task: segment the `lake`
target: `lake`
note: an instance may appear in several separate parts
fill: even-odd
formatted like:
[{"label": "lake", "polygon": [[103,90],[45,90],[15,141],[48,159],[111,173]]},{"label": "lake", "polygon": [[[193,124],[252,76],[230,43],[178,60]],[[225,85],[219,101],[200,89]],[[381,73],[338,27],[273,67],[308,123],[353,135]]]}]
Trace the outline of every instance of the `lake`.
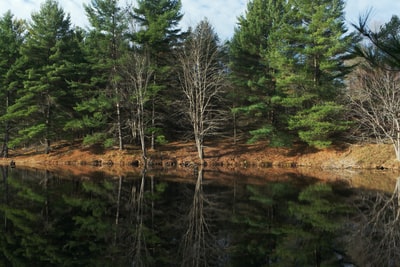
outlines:
[{"label": "lake", "polygon": [[172,170],[147,170],[133,169],[126,173],[105,171],[100,168],[88,173],[79,175],[60,170],[46,170],[1,166],[2,180],[0,187],[1,202],[0,207],[1,223],[0,228],[1,266],[214,266],[400,266],[400,201],[397,174],[387,171],[338,171],[320,172],[316,170],[293,168],[283,169],[267,168],[260,170],[206,170],[189,168],[179,172]]}]

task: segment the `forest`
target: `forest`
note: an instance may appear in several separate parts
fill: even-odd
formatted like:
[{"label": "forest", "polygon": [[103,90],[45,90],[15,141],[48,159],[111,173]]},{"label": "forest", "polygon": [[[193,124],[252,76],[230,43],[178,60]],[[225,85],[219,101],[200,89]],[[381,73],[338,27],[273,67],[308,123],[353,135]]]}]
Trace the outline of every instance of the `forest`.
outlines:
[{"label": "forest", "polygon": [[345,0],[250,0],[244,14],[237,18],[237,24],[231,39],[222,43],[211,24],[206,18],[188,30],[180,29],[180,22],[183,17],[181,0],[138,0],[134,6],[123,6],[118,0],[94,0],[83,6],[90,25],[85,29],[72,25],[71,20],[56,0],[45,0],[38,11],[32,13],[29,21],[16,18],[9,10],[0,19],[0,134],[2,142],[1,157],[8,157],[10,149],[33,145],[43,145],[43,153],[49,153],[53,143],[62,140],[81,140],[83,145],[100,145],[106,148],[124,149],[127,144],[140,146],[145,159],[147,150],[168,142],[194,140],[201,160],[203,156],[204,141],[230,137],[233,146],[237,142],[265,141],[271,146],[289,146],[295,143],[302,143],[318,149],[328,147],[339,142],[388,142],[393,144],[397,159],[400,159],[400,19],[396,16],[382,26],[370,27],[369,12],[348,30],[344,17]]}]

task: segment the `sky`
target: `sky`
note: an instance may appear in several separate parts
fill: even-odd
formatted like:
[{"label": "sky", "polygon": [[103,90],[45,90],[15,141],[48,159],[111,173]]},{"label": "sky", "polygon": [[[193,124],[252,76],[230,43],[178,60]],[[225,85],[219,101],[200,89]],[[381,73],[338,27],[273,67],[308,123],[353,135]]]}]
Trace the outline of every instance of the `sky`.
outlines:
[{"label": "sky", "polygon": [[[221,40],[226,40],[231,38],[237,22],[237,17],[244,14],[248,0],[181,0],[182,2],[184,17],[182,21],[182,26],[184,29],[190,26],[195,26],[201,20],[206,18],[211,22],[215,29]],[[389,21],[393,14],[400,16],[400,1],[396,0],[347,0],[345,11],[346,15],[346,20],[348,23],[357,22],[360,14],[364,14],[372,7],[371,21],[378,24]],[[36,12],[40,9],[40,5],[45,0],[0,0],[0,15],[3,15],[7,10],[11,10],[15,17],[29,20],[32,12]],[[83,3],[90,3],[90,0],[58,0],[65,12],[70,14],[72,24],[84,27],[87,26],[87,21],[83,7]],[[120,0],[121,3],[132,2],[132,0]]]}]

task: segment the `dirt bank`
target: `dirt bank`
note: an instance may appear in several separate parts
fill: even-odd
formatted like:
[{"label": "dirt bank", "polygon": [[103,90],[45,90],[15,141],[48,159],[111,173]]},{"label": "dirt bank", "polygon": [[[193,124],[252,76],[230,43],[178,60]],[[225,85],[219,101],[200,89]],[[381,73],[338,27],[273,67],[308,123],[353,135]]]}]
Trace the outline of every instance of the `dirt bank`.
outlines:
[{"label": "dirt bank", "polygon": [[[380,144],[352,145],[319,150],[315,150],[307,147],[299,146],[292,148],[272,148],[262,142],[254,144],[234,144],[228,141],[219,141],[207,144],[205,151],[207,167],[229,168],[266,167],[278,166],[283,167],[309,167],[323,169],[383,169],[400,170],[400,162],[395,159],[394,152],[391,145]],[[34,147],[10,151],[10,158],[0,160],[0,164],[8,164],[12,159],[17,165],[30,166],[49,166],[53,165],[86,166],[139,166],[143,163],[140,151],[137,147],[128,147],[124,150],[112,149],[105,150],[98,147],[84,147],[79,143],[59,142],[48,155],[43,154],[40,148]],[[154,166],[173,167],[186,167],[194,165],[198,162],[196,150],[193,143],[172,143],[159,147],[153,151],[149,151],[150,164]]]},{"label": "dirt bank", "polygon": [[[387,191],[391,192],[400,173],[400,162],[395,160],[392,145],[354,145],[338,147],[322,150],[316,150],[299,146],[291,149],[283,148],[270,148],[264,143],[250,144],[233,144],[228,141],[220,141],[207,145],[205,151],[207,167],[204,177],[207,181],[228,185],[234,183],[257,184],[263,184],[267,181],[284,180],[293,180],[293,177],[303,177],[303,179],[315,179],[334,182],[345,183],[353,187]],[[18,168],[33,168],[58,173],[64,178],[79,176],[83,179],[97,177],[96,173],[101,172],[107,174],[111,177],[140,177],[142,169],[142,159],[140,151],[137,147],[128,147],[121,151],[117,149],[104,150],[98,147],[84,147],[79,143],[61,142],[54,146],[52,152],[47,155],[43,154],[40,148],[28,148],[11,151],[9,159],[0,159],[0,164],[9,165],[12,160]],[[193,143],[171,143],[149,152],[152,174],[164,179],[188,183],[193,182],[193,167],[197,161],[197,154]]]}]

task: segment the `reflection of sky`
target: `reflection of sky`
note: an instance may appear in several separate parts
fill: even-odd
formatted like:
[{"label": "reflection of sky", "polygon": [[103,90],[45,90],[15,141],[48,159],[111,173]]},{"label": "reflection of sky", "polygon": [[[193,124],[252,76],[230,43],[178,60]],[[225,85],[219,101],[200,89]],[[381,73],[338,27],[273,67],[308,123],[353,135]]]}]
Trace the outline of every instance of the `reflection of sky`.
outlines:
[{"label": "reflection of sky", "polygon": [[[201,20],[207,17],[212,24],[222,40],[230,38],[237,21],[237,17],[243,14],[246,8],[247,0],[182,0],[182,11],[184,14],[183,23],[183,27],[194,26]],[[373,7],[373,11],[371,15],[371,20],[380,23],[387,22],[394,13],[400,16],[400,1],[386,0],[347,0],[346,9],[346,20],[349,22],[357,22],[358,16],[364,14],[369,8]],[[29,19],[32,11],[39,11],[40,5],[45,0],[0,0],[0,14],[4,14],[7,10],[11,10],[15,17]],[[87,22],[83,7],[83,3],[89,4],[90,0],[59,0],[66,13],[70,13],[72,24],[84,26]],[[136,0],[120,0],[121,5],[127,2],[136,3]]]}]

